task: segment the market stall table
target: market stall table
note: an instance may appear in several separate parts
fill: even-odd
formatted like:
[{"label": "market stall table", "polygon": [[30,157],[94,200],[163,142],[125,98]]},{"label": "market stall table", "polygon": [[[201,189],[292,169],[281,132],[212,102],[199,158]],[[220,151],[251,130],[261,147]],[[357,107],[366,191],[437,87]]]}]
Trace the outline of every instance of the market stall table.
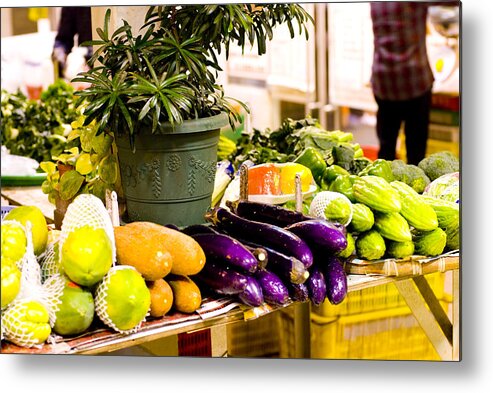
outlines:
[{"label": "market stall table", "polygon": [[[348,292],[356,291],[390,283],[394,283],[442,360],[458,360],[460,356],[460,324],[459,311],[460,289],[459,252],[432,258],[423,258],[413,257],[403,261],[387,260],[372,262],[354,260],[346,264],[346,270],[348,274]],[[102,327],[75,338],[56,338],[54,342],[31,348],[22,348],[7,342],[2,343],[1,353],[60,354],[100,354],[114,351],[178,334],[216,327],[261,317],[280,309],[280,307],[263,306],[255,308],[247,307],[229,298],[219,299],[204,299],[202,307],[194,314],[182,314],[176,313],[160,318],[146,321],[138,331],[130,334],[117,333],[108,328]],[[284,307],[294,307],[298,316],[295,320],[295,352],[297,358],[310,358],[310,337],[309,302],[288,304]],[[425,278],[426,273],[451,271],[453,276],[452,291],[453,301],[451,320],[443,309]],[[50,220],[50,206],[46,198],[28,188],[17,188],[1,188],[2,197],[14,204],[34,204],[40,207]]]}]

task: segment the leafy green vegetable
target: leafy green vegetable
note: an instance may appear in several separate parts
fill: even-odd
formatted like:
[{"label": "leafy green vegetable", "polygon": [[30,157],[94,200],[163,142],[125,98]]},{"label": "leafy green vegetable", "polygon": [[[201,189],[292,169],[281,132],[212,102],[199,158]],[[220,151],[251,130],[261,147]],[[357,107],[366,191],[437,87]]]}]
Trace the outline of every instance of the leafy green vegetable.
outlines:
[{"label": "leafy green vegetable", "polygon": [[72,87],[62,80],[58,80],[41,93],[40,101],[30,100],[20,91],[11,94],[2,88],[1,95],[1,103],[2,125],[1,129],[2,143],[13,154],[32,158],[39,162],[50,160],[52,156],[58,155],[73,145],[67,138],[71,130],[70,123],[78,117],[74,106],[74,92]]}]

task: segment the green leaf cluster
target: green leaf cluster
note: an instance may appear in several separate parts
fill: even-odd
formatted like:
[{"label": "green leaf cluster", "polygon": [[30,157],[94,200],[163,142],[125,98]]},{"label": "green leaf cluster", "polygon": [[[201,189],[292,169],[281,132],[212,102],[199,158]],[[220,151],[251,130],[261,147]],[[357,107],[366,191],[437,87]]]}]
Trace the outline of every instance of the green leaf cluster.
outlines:
[{"label": "green leaf cluster", "polygon": [[[149,7],[144,23],[136,35],[126,20],[115,32],[109,33],[110,9],[106,14],[103,28],[96,28],[99,39],[82,44],[96,47],[89,63],[91,70],[80,74],[74,81],[89,83],[91,87],[77,93],[80,97],[79,104],[87,102],[85,126],[96,119],[100,127],[99,132],[109,129],[115,134],[119,132],[129,135],[132,144],[139,126],[150,126],[154,133],[163,122],[174,124],[187,120],[207,117],[224,112],[228,113],[231,127],[234,128],[239,116],[232,103],[233,99],[225,96],[223,89],[216,81],[220,68],[218,57],[224,47],[227,59],[231,43],[239,45],[244,49],[246,44],[256,44],[260,55],[265,53],[267,41],[272,39],[275,27],[286,23],[292,36],[303,33],[308,36],[307,24],[314,19],[298,4],[229,4],[224,5],[189,5]],[[247,110],[244,104],[237,101]]]},{"label": "green leaf cluster", "polygon": [[[65,150],[59,155],[53,156],[51,160],[42,162],[40,166],[43,171],[47,173],[47,178],[42,185],[42,191],[47,194],[50,202],[55,204],[57,198],[68,201],[80,194],[89,193],[99,197],[104,203],[107,190],[111,191],[115,190],[120,196],[122,192],[114,137],[111,133],[97,133],[100,127],[94,120],[85,126],[85,116],[80,116],[70,124],[71,130],[67,138],[76,146]],[[62,167],[66,170],[61,173]]]}]

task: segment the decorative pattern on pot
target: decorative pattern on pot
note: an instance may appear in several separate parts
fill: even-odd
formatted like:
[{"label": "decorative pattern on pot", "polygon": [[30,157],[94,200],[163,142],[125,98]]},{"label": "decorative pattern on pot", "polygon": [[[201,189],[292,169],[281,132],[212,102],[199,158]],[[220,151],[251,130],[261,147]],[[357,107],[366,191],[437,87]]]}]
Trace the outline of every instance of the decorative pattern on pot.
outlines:
[{"label": "decorative pattern on pot", "polygon": [[150,176],[152,180],[151,181],[153,195],[155,198],[159,198],[161,194],[162,189],[161,176],[161,163],[158,158],[154,158],[151,162],[143,163],[138,166],[133,166],[129,164],[125,165],[122,171],[126,186],[134,188],[148,177]]},{"label": "decorative pattern on pot", "polygon": [[197,172],[201,171],[205,173],[206,178],[209,183],[213,183],[215,178],[216,162],[212,161],[209,162],[203,161],[192,155],[189,159],[189,166],[190,168],[188,178],[188,191],[190,195],[194,195],[196,188],[196,176]]}]

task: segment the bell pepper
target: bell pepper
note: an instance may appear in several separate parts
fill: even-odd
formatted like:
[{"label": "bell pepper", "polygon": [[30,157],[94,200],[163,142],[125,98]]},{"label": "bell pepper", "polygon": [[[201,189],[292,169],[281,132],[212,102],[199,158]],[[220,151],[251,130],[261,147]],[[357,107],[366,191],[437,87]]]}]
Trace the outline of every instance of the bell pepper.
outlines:
[{"label": "bell pepper", "polygon": [[340,175],[330,184],[329,191],[339,192],[344,195],[353,203],[357,202],[356,201],[353,190],[353,186],[354,182],[358,177],[354,175]]},{"label": "bell pepper", "polygon": [[369,165],[358,174],[359,176],[370,175],[377,176],[383,178],[389,182],[391,182],[394,180],[394,176],[392,170],[391,162],[384,159],[378,159]]},{"label": "bell pepper", "polygon": [[319,150],[314,147],[307,147],[298,155],[294,161],[296,163],[302,164],[310,169],[315,180],[319,186],[324,172],[327,166],[323,154]]},{"label": "bell pepper", "polygon": [[323,181],[326,186],[327,186],[327,190],[331,183],[340,175],[350,175],[350,173],[345,169],[338,165],[334,164],[334,165],[327,166],[327,167],[324,172],[323,177]]}]

